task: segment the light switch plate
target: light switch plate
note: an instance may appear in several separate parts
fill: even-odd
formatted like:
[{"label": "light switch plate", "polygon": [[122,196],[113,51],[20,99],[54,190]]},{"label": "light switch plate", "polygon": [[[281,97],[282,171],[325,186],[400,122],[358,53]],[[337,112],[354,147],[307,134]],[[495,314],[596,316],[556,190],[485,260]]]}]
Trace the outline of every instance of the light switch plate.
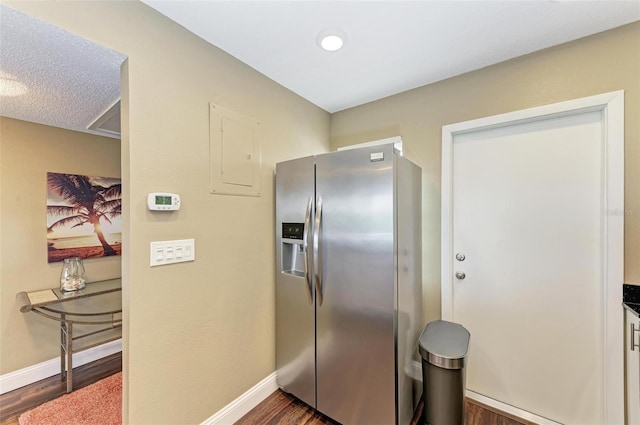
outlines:
[{"label": "light switch plate", "polygon": [[182,262],[195,261],[195,239],[184,239],[186,240],[156,241],[150,243],[150,267],[172,264]]}]

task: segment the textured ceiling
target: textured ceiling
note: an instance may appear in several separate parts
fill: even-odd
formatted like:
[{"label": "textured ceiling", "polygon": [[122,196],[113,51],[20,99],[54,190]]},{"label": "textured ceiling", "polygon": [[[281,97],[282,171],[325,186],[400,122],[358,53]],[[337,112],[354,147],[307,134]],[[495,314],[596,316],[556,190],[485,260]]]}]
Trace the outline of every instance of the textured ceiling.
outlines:
[{"label": "textured ceiling", "polygon": [[[143,0],[151,7],[287,88],[328,111],[334,112],[477,69],[515,57],[640,20],[640,0],[616,1],[513,0],[489,1],[330,1],[315,0],[283,1]],[[115,136],[114,132],[119,129],[120,66],[125,56],[0,4],[0,79],[16,79],[29,87],[24,96],[0,97],[0,115],[65,128]],[[338,27],[348,35],[346,46],[338,52],[324,52],[316,46],[316,37],[323,29]],[[90,128],[97,121],[106,130],[96,131]]]},{"label": "textured ceiling", "polygon": [[0,4],[0,77],[19,81],[27,87],[27,92],[20,96],[1,97],[0,102],[0,115],[8,117],[64,128],[117,137],[117,134],[88,129],[91,125],[115,104],[120,99],[120,67],[126,56]]}]

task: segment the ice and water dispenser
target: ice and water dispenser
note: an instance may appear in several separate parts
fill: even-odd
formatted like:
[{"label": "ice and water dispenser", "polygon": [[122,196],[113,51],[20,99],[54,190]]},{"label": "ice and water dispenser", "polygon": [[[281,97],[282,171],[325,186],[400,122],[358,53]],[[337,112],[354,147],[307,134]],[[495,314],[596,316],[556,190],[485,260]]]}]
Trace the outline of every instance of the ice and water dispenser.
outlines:
[{"label": "ice and water dispenser", "polygon": [[305,270],[304,259],[304,248],[303,243],[304,227],[304,223],[282,223],[282,272],[288,274],[300,277],[304,277]]}]

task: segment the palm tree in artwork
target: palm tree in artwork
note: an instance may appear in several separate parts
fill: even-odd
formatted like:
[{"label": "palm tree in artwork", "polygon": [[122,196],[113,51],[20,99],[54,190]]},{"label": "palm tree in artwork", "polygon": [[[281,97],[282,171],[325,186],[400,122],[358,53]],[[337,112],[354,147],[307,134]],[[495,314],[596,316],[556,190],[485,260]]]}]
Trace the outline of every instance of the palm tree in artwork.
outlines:
[{"label": "palm tree in artwork", "polygon": [[95,233],[103,248],[104,256],[117,255],[116,251],[109,244],[104,236],[101,227],[101,220],[111,223],[111,219],[121,214],[121,183],[106,187],[94,184],[89,176],[54,173],[47,173],[47,179],[49,190],[64,199],[68,205],[61,205],[47,206],[47,212],[53,216],[63,217],[47,228],[48,234],[59,227],[69,226],[73,228],[88,224],[93,225]]}]

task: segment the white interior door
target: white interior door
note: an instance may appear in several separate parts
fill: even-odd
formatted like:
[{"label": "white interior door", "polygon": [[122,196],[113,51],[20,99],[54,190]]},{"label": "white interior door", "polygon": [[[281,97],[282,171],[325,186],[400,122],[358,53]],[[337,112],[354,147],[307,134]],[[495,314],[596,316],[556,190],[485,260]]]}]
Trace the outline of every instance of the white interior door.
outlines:
[{"label": "white interior door", "polygon": [[[508,119],[500,125],[484,125],[451,134],[448,164],[442,170],[450,174],[442,180],[451,190],[443,200],[450,208],[443,217],[448,229],[443,234],[443,297],[443,318],[463,324],[471,332],[471,345],[466,388],[475,395],[515,408],[521,416],[540,422],[571,424],[622,423],[614,404],[608,407],[607,389],[611,372],[620,374],[618,381],[622,387],[622,373],[605,369],[609,360],[622,361],[614,357],[623,344],[607,334],[617,326],[609,320],[609,310],[618,308],[618,329],[622,328],[620,303],[610,299],[607,290],[610,274],[608,243],[612,229],[607,212],[610,205],[608,150],[608,111],[603,108],[581,108],[532,119]],[[622,269],[620,264],[618,287],[621,301]]]}]

